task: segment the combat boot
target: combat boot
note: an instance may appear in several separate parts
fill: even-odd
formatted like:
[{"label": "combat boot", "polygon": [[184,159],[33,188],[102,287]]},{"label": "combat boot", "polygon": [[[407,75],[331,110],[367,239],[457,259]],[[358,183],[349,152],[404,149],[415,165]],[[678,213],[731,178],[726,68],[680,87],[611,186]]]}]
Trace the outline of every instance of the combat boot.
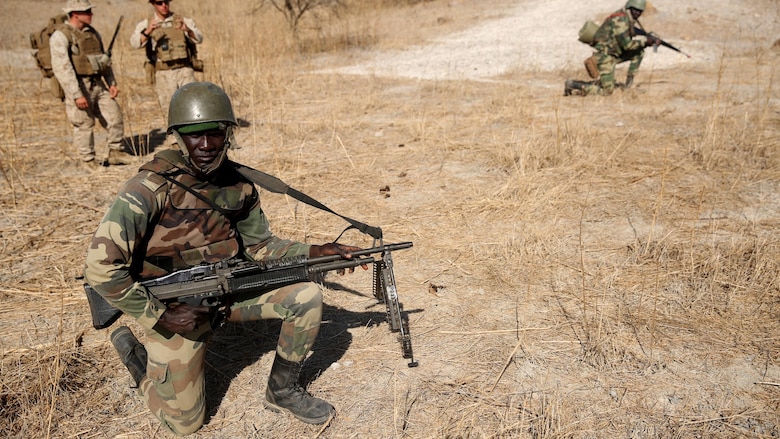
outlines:
[{"label": "combat boot", "polygon": [[334,407],[324,400],[311,396],[299,383],[299,377],[303,362],[292,362],[282,359],[277,353],[272,367],[266,391],[267,408],[278,413],[282,409],[287,410],[300,420],[310,424],[321,424],[327,421],[335,411]]},{"label": "combat boot", "polygon": [[128,369],[135,384],[136,389],[139,386],[141,381],[146,374],[146,369],[148,356],[145,347],[136,338],[127,326],[121,326],[114,331],[111,335],[111,341],[118,353],[121,361]]},{"label": "combat boot", "polygon": [[82,166],[86,169],[91,171],[95,171],[99,170],[102,166],[102,163],[98,162],[95,158],[91,160],[81,162]]},{"label": "combat boot", "polygon": [[110,150],[108,157],[108,165],[127,165],[133,163],[135,157],[121,150]]},{"label": "combat boot", "polygon": [[565,85],[564,96],[568,96],[572,95],[574,90],[577,90],[584,93],[584,87],[591,84],[590,82],[578,81],[569,79],[565,81]]}]

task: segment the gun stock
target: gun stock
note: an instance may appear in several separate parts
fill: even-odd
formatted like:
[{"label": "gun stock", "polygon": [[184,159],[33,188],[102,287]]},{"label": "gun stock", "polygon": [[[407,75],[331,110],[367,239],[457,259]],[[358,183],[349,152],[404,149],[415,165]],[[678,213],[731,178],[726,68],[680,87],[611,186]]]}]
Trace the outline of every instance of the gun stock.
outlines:
[{"label": "gun stock", "polygon": [[83,285],[89,304],[94,329],[102,329],[110,327],[121,315],[123,313],[112,306],[93,288],[88,284],[86,283]]}]

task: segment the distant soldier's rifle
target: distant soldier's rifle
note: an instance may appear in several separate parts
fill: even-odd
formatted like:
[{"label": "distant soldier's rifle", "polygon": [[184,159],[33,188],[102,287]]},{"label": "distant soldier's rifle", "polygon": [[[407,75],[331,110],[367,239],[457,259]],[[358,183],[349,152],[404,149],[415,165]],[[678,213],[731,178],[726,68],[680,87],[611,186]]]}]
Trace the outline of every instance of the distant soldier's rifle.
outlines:
[{"label": "distant soldier's rifle", "polygon": [[[244,293],[255,293],[268,291],[295,283],[317,279],[317,275],[330,271],[346,269],[368,264],[374,264],[374,296],[385,304],[391,331],[398,332],[404,358],[410,359],[409,367],[418,366],[413,356],[407,318],[403,315],[396,288],[391,252],[412,247],[412,241],[375,247],[351,252],[352,259],[346,259],[338,255],[315,257],[302,256],[266,261],[223,260],[216,263],[200,265],[174,272],[168,275],[140,282],[156,298],[164,303],[177,302],[214,307],[215,325],[223,321],[232,296]],[[114,308],[88,284],[83,284],[90,304],[94,328],[99,329],[108,327],[121,315],[121,311]],[[381,253],[381,259],[376,260],[371,255]]]},{"label": "distant soldier's rifle", "polygon": [[120,16],[114,32],[113,36],[106,52],[106,55],[110,58],[112,54],[112,50],[120,29],[122,23],[124,18],[124,16]]},{"label": "distant soldier's rifle", "polygon": [[652,32],[646,32],[643,28],[639,27],[634,28],[636,34],[641,36],[645,36],[651,38],[654,43],[653,45],[654,51],[657,51],[658,46],[660,45],[682,54],[689,58],[692,56],[682,51],[678,48],[660,38],[659,36]]}]

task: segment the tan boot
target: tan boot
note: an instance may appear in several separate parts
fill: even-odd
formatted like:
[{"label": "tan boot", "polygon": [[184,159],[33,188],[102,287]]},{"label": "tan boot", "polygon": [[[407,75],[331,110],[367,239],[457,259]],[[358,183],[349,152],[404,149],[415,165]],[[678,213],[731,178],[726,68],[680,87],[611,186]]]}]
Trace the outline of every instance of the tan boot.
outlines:
[{"label": "tan boot", "polygon": [[83,161],[82,160],[81,165],[88,170],[92,171],[96,171],[100,169],[102,165],[98,160],[94,159],[91,160],[87,161]]},{"label": "tan boot", "polygon": [[132,164],[135,160],[135,156],[129,154],[123,151],[119,150],[109,150],[108,163],[110,165],[125,165]]}]

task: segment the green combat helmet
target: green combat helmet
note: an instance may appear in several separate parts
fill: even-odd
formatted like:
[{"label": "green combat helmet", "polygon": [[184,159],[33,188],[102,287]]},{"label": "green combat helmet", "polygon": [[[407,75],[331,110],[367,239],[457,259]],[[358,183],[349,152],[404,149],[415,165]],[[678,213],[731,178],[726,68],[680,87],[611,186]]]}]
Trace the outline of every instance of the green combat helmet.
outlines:
[{"label": "green combat helmet", "polygon": [[[181,87],[173,94],[170,104],[168,118],[168,133],[187,125],[197,125],[206,124],[211,125],[215,122],[221,122],[227,125],[237,125],[230,99],[221,87],[209,82],[192,82]],[[193,127],[190,132],[198,131],[200,127]]]},{"label": "green combat helmet", "polygon": [[221,129],[226,131],[226,140],[222,155],[209,169],[201,169],[204,173],[209,174],[218,168],[224,160],[227,151],[234,141],[232,129],[237,123],[230,99],[222,88],[210,82],[192,82],[185,85],[176,90],[171,99],[169,110],[167,132],[174,136],[183,154],[187,157],[189,153],[180,135],[215,129]]},{"label": "green combat helmet", "polygon": [[640,11],[644,11],[646,7],[646,0],[628,0],[625,6],[626,9],[632,8]]}]

